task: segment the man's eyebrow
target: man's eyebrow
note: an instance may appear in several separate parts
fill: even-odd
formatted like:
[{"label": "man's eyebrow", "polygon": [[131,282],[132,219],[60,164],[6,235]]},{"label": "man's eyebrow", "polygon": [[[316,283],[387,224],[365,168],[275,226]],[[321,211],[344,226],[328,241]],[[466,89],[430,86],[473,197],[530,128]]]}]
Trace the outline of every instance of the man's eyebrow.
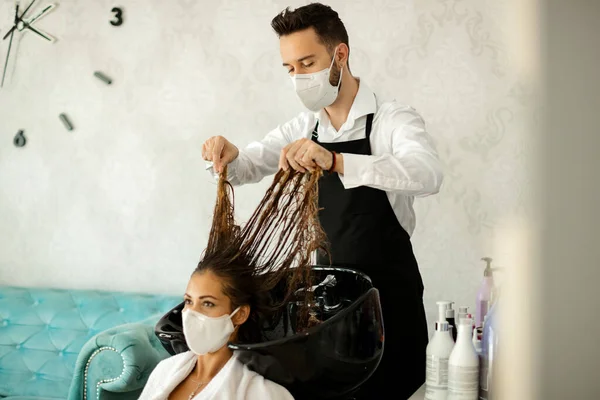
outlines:
[{"label": "man's eyebrow", "polygon": [[[308,55],[298,59],[297,61],[300,62],[305,61],[305,60],[316,56],[313,54],[309,54],[311,55]],[[289,66],[289,64],[288,63],[284,63],[281,65],[285,66]]]}]

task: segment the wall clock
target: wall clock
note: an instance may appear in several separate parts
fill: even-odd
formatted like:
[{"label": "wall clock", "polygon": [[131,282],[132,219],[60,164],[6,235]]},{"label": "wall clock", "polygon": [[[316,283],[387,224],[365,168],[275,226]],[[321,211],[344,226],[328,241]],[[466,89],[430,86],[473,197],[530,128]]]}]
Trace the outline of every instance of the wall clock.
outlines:
[{"label": "wall clock", "polygon": [[[18,62],[16,59],[16,50],[14,44],[15,40],[21,35],[33,36],[36,38],[22,38],[28,40],[40,40],[48,44],[49,46],[56,42],[56,38],[39,27],[37,23],[57,8],[57,4],[42,4],[37,0],[28,0],[27,4],[23,6],[20,1],[15,1],[10,25],[0,31],[0,36],[2,36],[2,41],[7,44],[2,66],[2,76],[0,82],[0,91],[10,84],[9,76],[11,71],[18,69]],[[108,22],[113,26],[117,27],[122,25],[124,21],[124,13],[122,8],[118,7],[113,7],[110,11]],[[27,142],[26,129],[23,127],[17,131],[13,138],[13,144],[17,147],[24,147]],[[67,114],[64,111],[57,116],[67,130],[72,131],[74,126]],[[100,71],[92,71],[89,76],[93,76],[108,85],[112,84],[112,79]],[[35,60],[42,66],[44,60]],[[39,71],[44,71],[41,66]]]}]

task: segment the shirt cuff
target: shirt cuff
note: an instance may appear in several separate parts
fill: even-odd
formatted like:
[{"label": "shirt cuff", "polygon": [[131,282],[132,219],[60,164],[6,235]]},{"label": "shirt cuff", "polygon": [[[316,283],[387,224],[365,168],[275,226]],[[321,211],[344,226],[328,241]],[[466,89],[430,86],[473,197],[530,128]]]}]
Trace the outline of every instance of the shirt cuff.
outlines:
[{"label": "shirt cuff", "polygon": [[361,178],[366,173],[366,169],[369,165],[369,155],[365,155],[344,153],[339,153],[343,156],[344,169],[344,173],[339,175],[340,180],[346,190],[363,185]]},{"label": "shirt cuff", "polygon": [[237,157],[230,163],[228,165],[228,180],[230,183],[237,182],[238,180],[238,172],[237,174],[239,163],[240,165],[240,159],[241,153],[239,153]]},{"label": "shirt cuff", "polygon": [[[228,164],[227,168],[228,172],[227,180],[230,182],[236,181],[237,177],[237,170],[239,163],[239,155],[238,157]],[[207,161],[205,165],[207,169],[214,179],[218,181],[219,177],[219,175],[214,169],[212,166],[212,162]]]}]

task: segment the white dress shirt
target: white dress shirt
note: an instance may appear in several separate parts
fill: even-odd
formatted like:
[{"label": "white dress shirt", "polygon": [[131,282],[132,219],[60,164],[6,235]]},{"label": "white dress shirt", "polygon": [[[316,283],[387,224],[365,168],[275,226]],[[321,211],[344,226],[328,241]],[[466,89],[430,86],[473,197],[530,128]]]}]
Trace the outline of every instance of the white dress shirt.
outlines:
[{"label": "white dress shirt", "polygon": [[269,132],[263,140],[251,143],[244,149],[240,149],[239,156],[228,166],[228,179],[234,185],[258,182],[267,176],[277,172],[281,149],[288,144],[302,138],[310,138],[317,121],[319,121],[318,132],[320,142],[342,142],[366,138],[365,128],[368,114],[375,113],[370,138],[372,155],[343,154],[344,166],[344,173],[339,175],[343,186],[347,189],[363,186],[384,190],[399,222],[408,234],[412,235],[415,228],[414,197],[424,197],[438,192],[443,180],[442,167],[432,139],[427,132],[423,118],[412,108],[393,101],[379,104],[375,95],[364,82],[359,81],[359,89],[346,121],[337,132],[331,125],[325,109],[315,113],[305,111],[291,120]]},{"label": "white dress shirt", "polygon": [[[266,379],[258,373],[252,371],[236,358],[235,353],[217,374],[198,394],[194,396],[192,400],[293,400],[292,394],[282,386]],[[138,400],[167,400],[172,391],[193,371],[198,356],[189,351],[168,358],[161,361],[152,372]]]}]

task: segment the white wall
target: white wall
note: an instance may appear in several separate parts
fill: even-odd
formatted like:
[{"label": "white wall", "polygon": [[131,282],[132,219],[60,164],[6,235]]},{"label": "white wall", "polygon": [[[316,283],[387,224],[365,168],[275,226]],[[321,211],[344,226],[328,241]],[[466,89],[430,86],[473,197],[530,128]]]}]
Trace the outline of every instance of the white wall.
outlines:
[{"label": "white wall", "polygon": [[[301,110],[279,58],[278,42],[269,25],[272,17],[287,5],[299,6],[304,1],[191,1],[122,1],[126,20],[120,28],[109,25],[113,2],[62,0],[58,8],[36,25],[60,39],[51,45],[28,33],[15,42],[16,64],[13,59],[5,87],[0,94],[0,284],[91,288],[180,293],[205,244],[215,192],[214,183],[204,170],[199,148],[207,137],[220,133],[241,146],[257,139]],[[528,180],[523,174],[528,144],[522,125],[530,92],[517,73],[507,44],[512,25],[503,2],[474,0],[335,0],[328,3],[339,12],[350,34],[351,68],[384,98],[393,98],[416,107],[424,116],[447,169],[445,183],[439,196],[416,200],[417,226],[413,241],[425,283],[429,317],[434,316],[435,300],[448,299],[474,307],[475,290],[482,276],[482,256],[496,257],[500,266],[507,256],[497,240],[508,216],[524,215]],[[240,221],[252,211],[268,182],[237,190]],[[0,35],[4,35],[12,20],[12,1],[0,0]],[[29,140],[25,149],[12,146],[12,138],[18,129],[24,129]],[[76,126],[73,132],[66,131],[57,117],[64,111]],[[115,79],[108,87],[91,75],[97,69]]]}]

